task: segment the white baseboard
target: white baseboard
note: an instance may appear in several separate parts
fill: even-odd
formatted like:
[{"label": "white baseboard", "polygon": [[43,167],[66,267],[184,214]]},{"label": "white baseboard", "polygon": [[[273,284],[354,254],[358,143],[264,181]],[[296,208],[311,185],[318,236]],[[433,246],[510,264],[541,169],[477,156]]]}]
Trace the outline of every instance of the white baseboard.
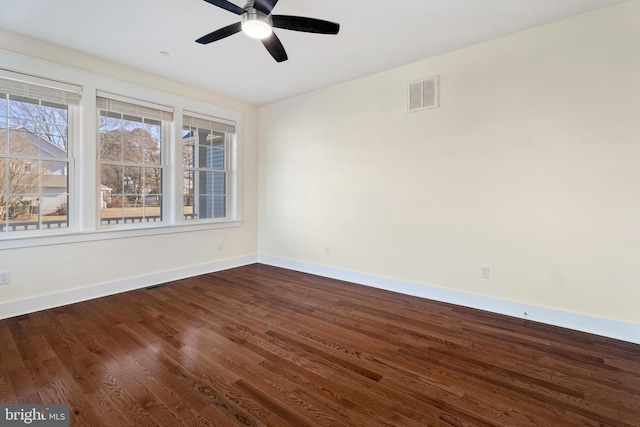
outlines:
[{"label": "white baseboard", "polygon": [[168,270],[153,273],[90,286],[5,302],[0,302],[0,319],[8,318],[38,311],[102,297],[181,279],[256,263],[258,255],[248,255],[240,257],[220,260],[208,263],[190,266],[178,269]]},{"label": "white baseboard", "polygon": [[326,266],[287,259],[266,255],[258,255],[258,262],[269,265],[345,281],[419,297],[458,305],[562,327],[630,342],[640,344],[640,325],[601,318],[509,301],[447,289],[365,274]]},{"label": "white baseboard", "polygon": [[167,270],[95,285],[0,303],[0,319],[7,318],[142,288],[175,280],[252,264],[258,262],[269,265],[359,284],[414,296],[458,305],[562,327],[630,342],[640,344],[640,325],[503,300],[489,297],[361,273],[315,264],[265,255],[248,255],[172,270]]}]

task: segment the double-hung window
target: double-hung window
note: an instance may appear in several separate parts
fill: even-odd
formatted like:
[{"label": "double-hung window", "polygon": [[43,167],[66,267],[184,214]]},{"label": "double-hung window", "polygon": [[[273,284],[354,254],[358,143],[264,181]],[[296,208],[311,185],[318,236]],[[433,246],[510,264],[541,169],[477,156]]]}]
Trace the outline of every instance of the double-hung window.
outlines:
[{"label": "double-hung window", "polygon": [[183,175],[183,210],[185,221],[220,219],[233,217],[233,201],[231,197],[233,193],[233,180],[230,176],[233,162],[232,149],[235,127],[232,123],[193,113],[186,113],[183,118],[182,149]]},{"label": "double-hung window", "polygon": [[164,222],[165,183],[165,148],[170,135],[170,125],[173,119],[172,108],[139,101],[135,101],[99,93],[97,99],[99,122],[99,140],[98,144],[100,177],[98,200],[100,204],[100,222],[102,226],[112,226],[130,224],[142,224]]},{"label": "double-hung window", "polygon": [[[133,236],[239,226],[237,123],[242,123],[240,113],[186,98],[145,89],[122,82],[113,85],[110,80],[96,81],[95,76],[51,66],[52,75],[73,79],[76,84],[0,69],[0,248],[19,240],[20,248],[52,242],[110,238],[123,235]],[[83,91],[95,92],[95,105],[92,96],[83,100]],[[116,95],[106,90],[128,95]],[[105,91],[95,88],[98,83]]]},{"label": "double-hung window", "polygon": [[81,88],[72,85],[6,72],[0,78],[0,233],[14,233],[64,229],[69,227],[72,212],[73,164],[72,146],[77,132]]}]

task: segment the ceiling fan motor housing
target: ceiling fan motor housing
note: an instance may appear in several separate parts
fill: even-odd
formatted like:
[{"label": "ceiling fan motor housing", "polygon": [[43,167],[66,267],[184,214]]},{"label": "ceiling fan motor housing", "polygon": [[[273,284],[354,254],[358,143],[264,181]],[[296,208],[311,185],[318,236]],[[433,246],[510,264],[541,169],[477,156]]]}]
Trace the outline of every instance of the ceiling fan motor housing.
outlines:
[{"label": "ceiling fan motor housing", "polygon": [[271,16],[267,15],[256,9],[247,5],[245,8],[245,13],[241,16],[242,28],[245,33],[254,38],[263,39],[271,35],[273,22]]}]

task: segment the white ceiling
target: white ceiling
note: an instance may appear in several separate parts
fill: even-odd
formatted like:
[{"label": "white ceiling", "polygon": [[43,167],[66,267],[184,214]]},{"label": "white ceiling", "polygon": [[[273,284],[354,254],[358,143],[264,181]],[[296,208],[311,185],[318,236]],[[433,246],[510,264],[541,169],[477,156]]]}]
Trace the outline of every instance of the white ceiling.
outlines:
[{"label": "white ceiling", "polygon": [[[241,33],[208,45],[196,44],[194,40],[211,31],[238,21],[238,16],[200,0],[0,0],[0,24],[1,28],[197,86],[259,105],[427,58],[469,45],[597,9],[624,2],[624,0],[337,0],[279,0],[272,13],[312,17],[341,23],[341,32],[335,36],[276,30],[289,56],[288,62],[276,63],[259,41],[250,39]],[[229,0],[243,7],[245,0]],[[169,56],[160,56],[159,51],[170,52]]]}]

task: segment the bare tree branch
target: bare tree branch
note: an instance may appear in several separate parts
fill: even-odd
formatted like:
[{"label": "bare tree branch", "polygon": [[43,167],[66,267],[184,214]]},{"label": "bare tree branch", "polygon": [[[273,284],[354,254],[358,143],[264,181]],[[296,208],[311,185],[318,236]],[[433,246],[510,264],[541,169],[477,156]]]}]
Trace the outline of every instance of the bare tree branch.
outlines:
[{"label": "bare tree branch", "polygon": [[46,139],[65,151],[68,151],[68,107],[64,105],[59,105],[51,103],[41,102],[32,99],[12,97],[9,100],[9,127],[22,127]]},{"label": "bare tree branch", "polygon": [[[24,158],[8,157],[6,158],[0,158],[0,181],[2,184],[0,194],[0,218],[5,219],[14,219],[24,214],[23,209],[20,209],[24,198],[31,194],[38,193],[39,179],[39,163]],[[9,130],[1,133],[8,133],[8,143],[9,153],[17,153],[34,156],[37,155],[38,149],[30,139],[26,133],[13,130]]]}]

